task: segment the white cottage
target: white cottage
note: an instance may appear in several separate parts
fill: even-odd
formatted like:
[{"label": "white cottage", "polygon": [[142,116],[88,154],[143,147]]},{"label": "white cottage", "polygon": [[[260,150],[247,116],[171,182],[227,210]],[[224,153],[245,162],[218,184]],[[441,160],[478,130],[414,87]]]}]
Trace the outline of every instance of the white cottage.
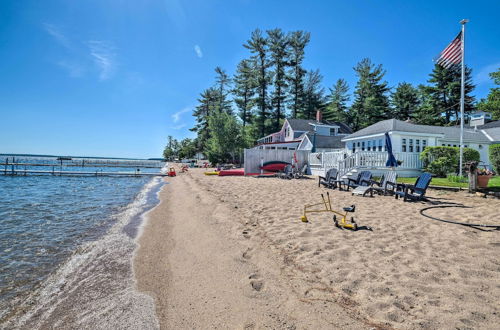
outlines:
[{"label": "white cottage", "polygon": [[[400,176],[416,176],[422,171],[422,163],[420,159],[420,153],[426,146],[451,146],[458,147],[460,139],[460,126],[447,127],[424,125],[420,125],[394,119],[389,119],[374,124],[342,138],[345,148],[340,152],[324,154],[311,154],[310,159],[313,174],[323,174],[326,169],[333,167],[345,172],[358,168],[371,169],[376,175],[386,170],[385,164],[387,157],[387,153],[385,149],[385,133],[388,132],[391,138],[394,156],[403,163],[397,169]],[[500,120],[476,126],[465,126],[464,131],[464,145],[480,152],[480,160],[489,166],[489,144],[500,143]]]}]

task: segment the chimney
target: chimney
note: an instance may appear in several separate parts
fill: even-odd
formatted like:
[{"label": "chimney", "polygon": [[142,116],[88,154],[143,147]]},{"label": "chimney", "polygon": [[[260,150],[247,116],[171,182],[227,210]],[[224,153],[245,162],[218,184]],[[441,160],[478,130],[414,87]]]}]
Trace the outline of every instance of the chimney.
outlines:
[{"label": "chimney", "polygon": [[316,113],[316,120],[318,123],[322,122],[322,112],[319,110],[317,110]]}]

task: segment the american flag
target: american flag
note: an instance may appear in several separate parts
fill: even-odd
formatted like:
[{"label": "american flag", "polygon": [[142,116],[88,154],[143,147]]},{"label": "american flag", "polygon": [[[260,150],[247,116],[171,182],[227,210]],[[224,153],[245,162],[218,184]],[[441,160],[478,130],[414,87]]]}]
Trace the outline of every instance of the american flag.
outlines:
[{"label": "american flag", "polygon": [[461,49],[462,43],[462,31],[454,39],[438,56],[434,61],[445,68],[449,68],[453,65],[460,64],[462,60],[462,53]]}]

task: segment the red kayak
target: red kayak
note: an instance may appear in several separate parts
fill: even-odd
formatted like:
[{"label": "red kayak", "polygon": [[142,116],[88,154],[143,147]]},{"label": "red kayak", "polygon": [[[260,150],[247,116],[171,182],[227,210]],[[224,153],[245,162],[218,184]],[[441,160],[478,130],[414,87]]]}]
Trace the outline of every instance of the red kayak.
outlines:
[{"label": "red kayak", "polygon": [[219,176],[244,176],[244,169],[232,169],[228,170],[223,170],[219,171]]},{"label": "red kayak", "polygon": [[289,165],[290,165],[290,163],[282,161],[271,161],[263,164],[264,165],[259,168],[266,171],[275,172],[283,171],[286,166]]}]

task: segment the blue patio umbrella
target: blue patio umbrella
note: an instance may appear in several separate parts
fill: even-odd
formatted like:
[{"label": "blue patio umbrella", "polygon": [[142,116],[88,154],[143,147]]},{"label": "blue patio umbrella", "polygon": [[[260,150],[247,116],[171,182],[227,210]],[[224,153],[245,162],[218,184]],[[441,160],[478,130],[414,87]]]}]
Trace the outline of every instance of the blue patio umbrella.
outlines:
[{"label": "blue patio umbrella", "polygon": [[392,148],[392,144],[391,139],[388,132],[386,132],[385,135],[385,142],[386,150],[388,153],[388,158],[386,164],[387,167],[397,167],[398,165],[397,161],[393,153]]}]

